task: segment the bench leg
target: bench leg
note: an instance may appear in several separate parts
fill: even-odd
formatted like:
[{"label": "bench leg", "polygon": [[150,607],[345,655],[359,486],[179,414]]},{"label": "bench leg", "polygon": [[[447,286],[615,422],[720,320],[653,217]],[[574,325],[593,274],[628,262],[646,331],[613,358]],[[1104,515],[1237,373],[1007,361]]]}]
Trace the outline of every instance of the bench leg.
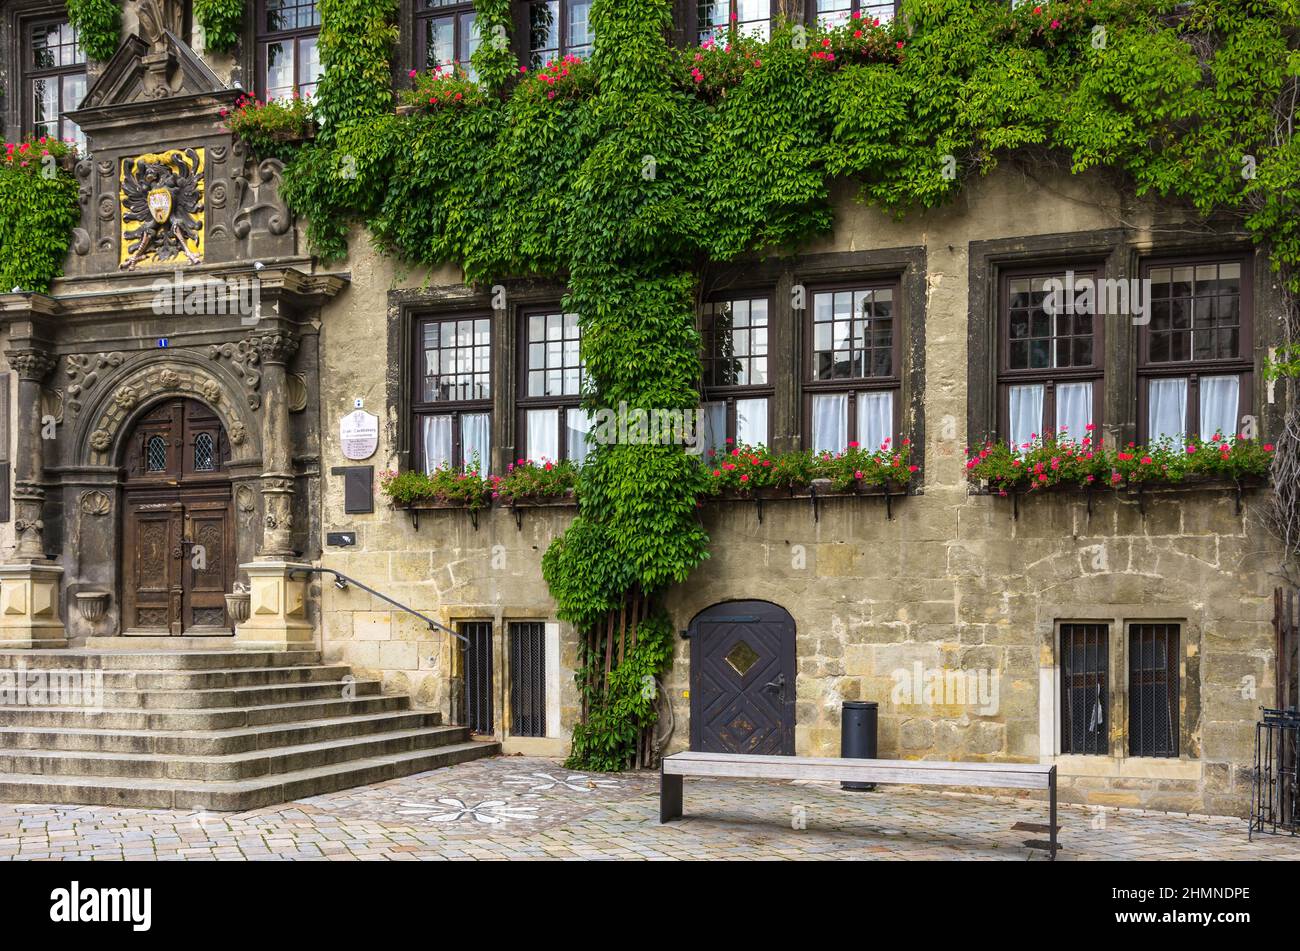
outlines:
[{"label": "bench leg", "polygon": [[1054,861],[1058,850],[1057,835],[1057,775],[1054,767],[1049,776],[1049,860]]},{"label": "bench leg", "polygon": [[683,807],[683,776],[664,772],[661,769],[660,822],[665,823],[682,817]]}]

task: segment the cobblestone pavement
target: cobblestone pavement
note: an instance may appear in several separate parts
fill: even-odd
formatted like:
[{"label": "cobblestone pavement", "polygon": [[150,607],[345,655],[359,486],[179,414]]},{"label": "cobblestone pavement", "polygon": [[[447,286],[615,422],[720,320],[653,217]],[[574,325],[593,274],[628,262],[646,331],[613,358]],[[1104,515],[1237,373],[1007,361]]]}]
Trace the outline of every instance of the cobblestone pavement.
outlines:
[{"label": "cobblestone pavement", "polygon": [[[587,775],[562,769],[556,760],[500,756],[375,785],[239,814],[69,806],[0,804],[0,859],[268,860],[637,859],[728,859],[741,860],[926,859],[1045,860],[1045,853],[1028,851],[1021,842],[1041,835],[1011,829],[1016,822],[1046,822],[1046,803],[996,797],[919,792],[889,786],[869,793],[843,791],[834,785],[686,780],[685,820],[658,824],[657,774]],[[1111,811],[1100,813],[1063,805],[1060,860],[1189,859],[1291,859],[1300,857],[1300,840],[1264,836],[1248,843],[1244,821]]]}]

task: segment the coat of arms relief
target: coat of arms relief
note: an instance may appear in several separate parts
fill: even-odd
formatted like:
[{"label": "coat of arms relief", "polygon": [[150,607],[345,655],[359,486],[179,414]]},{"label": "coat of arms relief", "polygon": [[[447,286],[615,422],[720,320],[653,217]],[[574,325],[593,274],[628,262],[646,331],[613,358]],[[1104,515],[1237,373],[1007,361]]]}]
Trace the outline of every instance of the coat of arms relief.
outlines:
[{"label": "coat of arms relief", "polygon": [[133,270],[142,264],[165,265],[182,258],[193,266],[202,262],[204,245],[204,149],[185,148],[127,158],[122,161],[120,199],[122,214],[121,269]]}]

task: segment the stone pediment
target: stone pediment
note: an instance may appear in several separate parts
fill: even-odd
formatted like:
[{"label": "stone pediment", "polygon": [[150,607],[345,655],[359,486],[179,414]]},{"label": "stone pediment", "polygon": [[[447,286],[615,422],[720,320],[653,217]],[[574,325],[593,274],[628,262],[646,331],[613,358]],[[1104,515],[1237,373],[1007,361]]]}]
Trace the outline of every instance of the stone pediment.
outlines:
[{"label": "stone pediment", "polygon": [[170,30],[163,30],[152,44],[134,35],[128,37],[91,86],[80,107],[69,115],[83,128],[90,132],[103,123],[105,115],[156,111],[161,103],[174,113],[181,104],[178,100],[199,98],[234,99],[240,92],[223,83],[189,47]]}]

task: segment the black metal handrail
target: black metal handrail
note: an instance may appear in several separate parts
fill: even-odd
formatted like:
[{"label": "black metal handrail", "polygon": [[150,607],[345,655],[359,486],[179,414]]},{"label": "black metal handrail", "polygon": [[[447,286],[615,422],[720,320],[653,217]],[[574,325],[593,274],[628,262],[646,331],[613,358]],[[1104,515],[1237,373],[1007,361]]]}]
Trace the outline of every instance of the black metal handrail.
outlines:
[{"label": "black metal handrail", "polygon": [[429,625],[431,630],[438,630],[451,635],[461,641],[467,648],[471,644],[467,638],[454,630],[442,624],[351,577],[332,569],[313,567],[294,568],[289,575],[300,573],[309,574],[329,574],[335,577],[335,586],[341,590],[346,590],[349,585],[353,585],[382,600],[422,620]]}]

